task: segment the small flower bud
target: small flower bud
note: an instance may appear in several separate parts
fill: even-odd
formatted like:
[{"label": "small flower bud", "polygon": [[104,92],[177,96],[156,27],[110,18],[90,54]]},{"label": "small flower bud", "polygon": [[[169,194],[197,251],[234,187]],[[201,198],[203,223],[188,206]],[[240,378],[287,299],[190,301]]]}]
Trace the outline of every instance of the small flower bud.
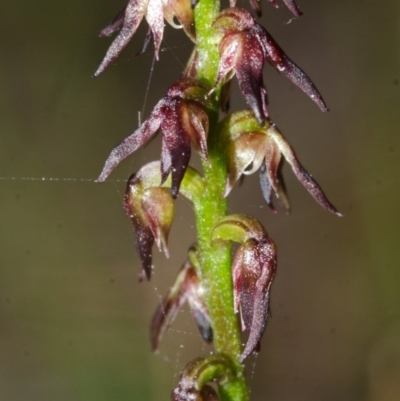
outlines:
[{"label": "small flower bud", "polygon": [[148,224],[151,230],[158,248],[161,252],[162,248],[167,257],[169,257],[169,253],[167,245],[168,236],[170,228],[171,227],[174,213],[174,203],[169,189],[154,187],[145,191],[142,196],[141,205]]},{"label": "small flower bud", "polygon": [[240,359],[242,361],[254,352],[258,352],[259,344],[267,323],[269,304],[270,289],[276,270],[277,253],[275,245],[259,222],[250,216],[239,214],[224,217],[214,229],[212,235],[212,241],[233,241],[241,244],[236,253],[232,265],[232,270],[234,286],[234,306],[237,314],[240,310],[242,330],[249,330],[249,337]]},{"label": "small flower bud", "polygon": [[222,381],[227,377],[234,376],[234,369],[229,359],[224,356],[216,354],[194,360],[187,365],[182,373],[178,384],[172,393],[172,401],[217,401],[218,397],[214,389],[206,384],[209,382],[216,381]]}]

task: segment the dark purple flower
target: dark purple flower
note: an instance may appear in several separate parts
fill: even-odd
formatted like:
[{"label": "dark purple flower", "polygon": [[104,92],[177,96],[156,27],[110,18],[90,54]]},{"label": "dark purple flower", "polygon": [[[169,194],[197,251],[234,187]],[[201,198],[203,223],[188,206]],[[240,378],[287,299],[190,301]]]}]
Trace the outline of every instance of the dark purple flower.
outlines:
[{"label": "dark purple flower", "polygon": [[[96,77],[100,75],[119,55],[135,34],[142,19],[145,17],[149,25],[149,33],[147,41],[151,35],[154,39],[155,53],[157,60],[163,35],[164,29],[164,19],[171,25],[178,28],[182,27],[190,38],[194,41],[194,37],[193,12],[190,0],[129,0],[127,5],[106,28],[101,31],[99,36],[108,36],[119,29],[120,32],[111,45],[104,58],[94,75]],[[177,25],[174,21],[175,16],[181,25]]]},{"label": "dark purple flower", "polygon": [[234,286],[234,302],[236,314],[240,311],[242,330],[249,330],[249,336],[244,350],[240,358],[241,362],[254,352],[258,351],[261,338],[265,330],[268,318],[270,290],[272,282],[276,272],[277,257],[275,244],[268,236],[265,230],[258,221],[248,215],[236,214],[223,218],[214,229],[212,236],[213,241],[230,241],[239,242],[241,245],[236,252],[232,266],[232,270]]},{"label": "dark purple flower", "polygon": [[238,80],[239,86],[247,102],[254,112],[260,124],[264,124],[265,119],[268,115],[266,104],[266,91],[263,80],[263,68],[266,61],[270,63],[278,72],[285,76],[301,89],[324,111],[328,110],[320,94],[310,79],[283,51],[268,32],[256,22],[248,11],[238,8],[228,8],[220,13],[214,23],[214,28],[223,35],[219,47],[221,57],[215,87],[228,80],[235,74]]},{"label": "dark purple flower", "polygon": [[198,327],[203,340],[207,342],[211,342],[213,337],[209,313],[205,303],[204,295],[204,291],[198,276],[199,266],[196,251],[193,247],[189,252],[189,259],[185,262],[168,294],[163,300],[157,309],[153,317],[151,325],[151,342],[153,350],[158,349],[162,336],[175,318],[182,305],[187,301]]},{"label": "dark purple flower", "polygon": [[198,149],[203,158],[208,159],[206,138],[208,131],[208,118],[202,102],[206,94],[205,89],[195,81],[189,78],[185,78],[172,85],[163,99],[159,101],[146,121],[131,135],[123,141],[111,152],[97,181],[102,183],[120,162],[150,140],[160,128],[162,133],[161,170],[162,184],[171,173],[172,179],[171,189],[173,197],[177,196],[182,179],[188,166],[191,155],[191,142]]}]

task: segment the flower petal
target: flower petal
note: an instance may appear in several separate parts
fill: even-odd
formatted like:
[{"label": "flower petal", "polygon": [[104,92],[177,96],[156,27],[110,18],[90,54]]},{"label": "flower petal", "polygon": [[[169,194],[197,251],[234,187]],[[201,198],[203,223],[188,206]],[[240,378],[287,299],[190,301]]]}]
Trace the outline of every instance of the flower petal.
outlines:
[{"label": "flower petal", "polygon": [[154,40],[155,56],[156,60],[160,59],[159,58],[159,51],[164,31],[164,23],[163,4],[162,0],[148,0],[148,3],[145,15],[148,23],[152,31]]},{"label": "flower petal", "polygon": [[214,86],[211,92],[220,84],[225,80],[226,83],[230,78],[229,74],[232,72],[235,67],[238,58],[242,50],[240,40],[240,34],[233,33],[225,35],[220,44],[219,49],[221,57],[218,69],[217,76]]},{"label": "flower petal", "polygon": [[262,192],[263,197],[265,201],[271,210],[276,214],[276,210],[272,203],[272,195],[273,189],[272,184],[267,173],[267,169],[264,162],[261,167],[260,170],[260,185]]},{"label": "flower petal", "polygon": [[204,301],[203,289],[197,275],[196,270],[190,261],[186,261],[179,272],[174,284],[171,288],[168,294],[163,300],[157,309],[153,317],[151,325],[151,341],[153,350],[157,349],[164,333],[176,317],[179,309],[187,300],[193,316],[198,326],[201,335],[204,341],[211,342],[213,337],[209,313]]},{"label": "flower petal", "polygon": [[185,123],[186,129],[185,128],[186,133],[190,138],[196,147],[200,152],[203,158],[208,161],[207,139],[208,127],[208,117],[205,111],[201,108],[194,102],[186,102],[186,119]]},{"label": "flower petal", "polygon": [[139,280],[142,281],[145,275],[150,281],[152,269],[152,247],[154,243],[154,237],[152,232],[146,221],[146,218],[140,205],[140,201],[142,192],[142,187],[137,175],[132,175],[128,182],[124,199],[123,204],[126,214],[133,224],[135,235],[135,244],[138,252],[142,267],[142,271],[139,275]]},{"label": "flower petal", "polygon": [[129,0],[125,12],[124,22],[120,32],[109,48],[103,60],[94,75],[94,77],[98,77],[119,55],[129,42],[135,33],[146,11],[148,0]]},{"label": "flower petal", "polygon": [[[192,41],[195,42],[195,38],[194,17],[192,4],[190,0],[166,0],[166,5],[164,9],[165,17],[168,13],[169,8],[170,9],[182,26],[185,32]],[[173,19],[166,17],[167,21],[173,26]]]},{"label": "flower petal", "polygon": [[241,91],[246,100],[247,104],[251,107],[258,121],[262,125],[264,125],[266,117],[268,117],[268,113],[266,105],[266,92],[263,80],[264,54],[263,50],[258,41],[250,34],[242,34],[242,52],[237,59],[235,68],[236,74]]},{"label": "flower petal", "polygon": [[155,239],[157,246],[160,251],[163,249],[167,258],[169,257],[169,253],[167,244],[169,231],[171,227],[174,214],[174,204],[173,199],[169,190],[165,188],[153,187],[145,190],[141,199],[141,205],[148,224]]},{"label": "flower petal", "polygon": [[[163,183],[171,172],[172,179],[171,188],[172,195],[175,199],[178,194],[180,185],[189,163],[191,154],[191,145],[190,138],[186,135],[183,123],[184,104],[182,100],[174,99],[169,99],[168,103],[163,111],[163,119],[161,123],[161,128],[163,136],[162,167],[162,181]],[[164,156],[166,160],[164,162]]]},{"label": "flower petal", "polygon": [[111,23],[107,26],[99,33],[99,37],[105,37],[109,36],[114,32],[120,29],[123,25],[125,18],[125,14],[126,6],[124,9],[120,11]]},{"label": "flower petal", "polygon": [[[225,189],[224,196],[228,196],[233,186],[242,175],[243,174],[251,174],[260,168],[265,154],[265,134],[256,132],[254,133],[250,132],[248,133],[244,133],[230,143],[227,152],[228,156],[227,165],[227,181]],[[249,165],[251,167],[248,171]]]},{"label": "flower petal", "polygon": [[192,315],[197,325],[202,338],[205,342],[210,343],[213,341],[213,333],[211,323],[211,319],[203,298],[200,300],[192,296],[188,298],[188,302],[191,310]]},{"label": "flower petal", "polygon": [[157,350],[163,335],[175,318],[180,308],[187,299],[188,295],[185,282],[188,269],[192,268],[189,262],[186,262],[178,274],[174,284],[171,288],[168,294],[162,301],[158,307],[153,317],[151,324],[150,337],[153,350]]},{"label": "flower petal", "polygon": [[306,93],[319,107],[324,112],[329,111],[319,92],[311,80],[293,61],[288,58],[284,52],[273,38],[262,26],[257,24],[253,29],[254,33],[259,39],[260,43],[263,47],[265,58],[278,72],[285,76]]},{"label": "flower petal", "polygon": [[268,132],[277,144],[281,152],[292,168],[292,170],[298,179],[307,190],[320,205],[325,209],[338,216],[342,216],[337,210],[329,201],[318,184],[311,176],[303,167],[300,163],[296,156],[294,151],[286,140],[279,131],[275,127],[271,127]]},{"label": "flower petal", "polygon": [[155,107],[148,119],[132,134],[125,139],[116,147],[112,151],[108,157],[101,173],[96,182],[104,182],[110,174],[117,166],[119,163],[143,145],[148,142],[151,137],[153,136],[160,126],[162,119],[162,114],[159,112],[165,100],[161,100]]},{"label": "flower petal", "polygon": [[283,0],[283,2],[286,6],[296,17],[300,17],[302,14],[302,13],[299,9],[295,1],[296,0]]}]

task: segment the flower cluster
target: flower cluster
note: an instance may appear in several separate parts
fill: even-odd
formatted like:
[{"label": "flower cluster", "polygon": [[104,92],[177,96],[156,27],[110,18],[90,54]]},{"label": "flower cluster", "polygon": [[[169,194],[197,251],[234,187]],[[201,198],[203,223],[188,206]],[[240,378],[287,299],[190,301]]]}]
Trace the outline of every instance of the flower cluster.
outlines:
[{"label": "flower cluster", "polygon": [[[149,141],[160,130],[162,135],[160,160],[148,163],[129,178],[123,203],[125,211],[134,228],[134,237],[141,265],[139,280],[150,279],[153,271],[152,250],[154,244],[169,257],[168,238],[174,215],[175,199],[180,193],[193,203],[198,231],[197,244],[189,250],[187,259],[179,271],[173,284],[155,312],[151,325],[150,336],[153,350],[158,349],[164,333],[172,323],[183,304],[187,302],[203,339],[215,343],[216,353],[189,363],[184,370],[178,385],[172,393],[172,401],[217,401],[218,393],[207,383],[216,382],[224,400],[240,400],[231,395],[242,391],[240,401],[246,399],[242,362],[251,354],[259,352],[261,340],[268,321],[271,288],[277,269],[277,248],[261,223],[245,214],[226,215],[226,198],[240,177],[260,170],[260,185],[266,202],[274,212],[273,195],[289,210],[289,205],[281,173],[282,162],[286,161],[299,181],[322,207],[333,214],[340,216],[311,175],[303,168],[291,146],[269,117],[263,71],[266,62],[300,88],[324,111],[329,110],[312,81],[285,53],[273,38],[248,11],[235,7],[237,0],[230,0],[230,7],[218,13],[207,8],[202,9],[203,0],[129,0],[127,5],[107,27],[101,31],[100,36],[108,36],[120,30],[94,76],[100,75],[116,58],[131,40],[143,18],[147,20],[149,27],[144,48],[154,39],[155,56],[158,60],[164,29],[164,19],[175,27],[181,27],[196,46],[181,78],[171,86],[140,127],[112,150],[97,181],[104,182],[119,163]],[[218,123],[218,109],[228,112],[230,84],[234,75],[250,109],[233,112]],[[235,328],[232,336],[233,346],[225,344],[227,337],[219,318],[224,313]],[[193,146],[199,154],[203,167],[203,176],[189,165]],[[294,0],[281,0],[296,18],[302,14]],[[236,314],[240,314],[241,330],[248,332],[247,342],[242,350]],[[249,0],[255,14],[261,15],[260,0]],[[231,242],[240,243],[230,263]],[[204,61],[208,50],[216,57],[211,64]],[[276,0],[268,0],[273,6],[278,7]],[[196,26],[199,19],[208,22]],[[212,14],[212,21],[207,19],[208,13]],[[195,32],[198,27],[206,32]]]}]

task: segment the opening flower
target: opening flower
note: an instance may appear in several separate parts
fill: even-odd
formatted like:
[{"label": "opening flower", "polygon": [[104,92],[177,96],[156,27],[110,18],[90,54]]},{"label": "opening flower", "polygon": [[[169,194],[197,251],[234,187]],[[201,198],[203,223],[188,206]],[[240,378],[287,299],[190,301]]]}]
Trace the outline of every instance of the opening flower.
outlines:
[{"label": "opening flower", "polygon": [[128,180],[127,188],[124,198],[124,208],[135,229],[135,241],[142,265],[142,271],[139,276],[142,281],[145,275],[149,280],[151,276],[152,266],[152,247],[155,241],[160,251],[163,249],[166,256],[169,257],[167,244],[169,231],[172,223],[174,212],[174,204],[169,189],[165,188],[155,187],[146,188],[146,174],[149,169],[143,169]]},{"label": "opening flower", "polygon": [[191,142],[197,148],[203,158],[208,159],[206,138],[208,131],[208,117],[204,109],[204,101],[206,91],[199,83],[189,78],[183,78],[170,87],[165,97],[159,101],[146,121],[131,135],[114,148],[106,161],[102,172],[97,181],[103,182],[120,162],[150,140],[160,128],[162,133],[161,172],[162,183],[166,181],[169,175],[173,175],[171,189],[173,197],[177,196],[181,182],[189,163],[191,155]]},{"label": "opening flower", "polygon": [[264,124],[265,120],[268,115],[266,104],[266,91],[263,80],[263,68],[266,61],[270,63],[279,73],[285,76],[301,89],[324,111],[328,110],[320,94],[310,79],[284,52],[268,32],[256,22],[248,11],[238,8],[228,8],[220,13],[214,23],[214,28],[222,34],[222,39],[219,46],[219,51],[221,57],[215,87],[232,78],[236,74],[241,91],[249,105],[253,110],[260,124]]},{"label": "opening flower", "polygon": [[[170,180],[164,183],[164,187],[160,187],[161,181],[160,166],[160,162],[151,162],[141,168],[136,174],[132,175],[128,181],[123,203],[126,214],[131,221],[133,225],[135,233],[135,243],[140,259],[142,268],[139,277],[140,281],[146,277],[150,281],[152,269],[152,248],[155,242],[159,250],[163,250],[166,256],[169,257],[169,253],[167,245],[168,237],[172,223],[174,212],[174,203],[169,188],[170,184]],[[196,170],[189,168],[186,173],[182,182],[182,192],[185,197],[192,201],[202,193],[203,189],[203,181],[199,174]]]},{"label": "opening flower", "polygon": [[[135,34],[142,19],[145,17],[149,25],[149,33],[146,42],[151,35],[154,39],[155,55],[157,61],[164,30],[164,18],[172,26],[176,28],[183,28],[188,36],[194,41],[194,36],[193,13],[190,0],[129,0],[127,5],[116,17],[109,25],[100,32],[100,36],[108,36],[119,29],[120,32],[109,48],[103,60],[94,75],[95,78],[100,75],[119,55]],[[177,25],[174,21],[175,16],[181,25]]]},{"label": "opening flower", "polygon": [[342,216],[329,201],[318,184],[300,163],[293,149],[275,125],[266,120],[263,127],[259,124],[252,111],[247,110],[234,113],[226,119],[224,129],[229,143],[228,148],[228,176],[224,196],[228,195],[236,181],[243,175],[249,175],[260,169],[260,182],[264,197],[268,205],[274,210],[272,204],[272,192],[281,201],[285,208],[289,210],[289,204],[284,189],[281,171],[283,158],[289,163],[296,177],[318,203],[325,209],[339,216]]}]

